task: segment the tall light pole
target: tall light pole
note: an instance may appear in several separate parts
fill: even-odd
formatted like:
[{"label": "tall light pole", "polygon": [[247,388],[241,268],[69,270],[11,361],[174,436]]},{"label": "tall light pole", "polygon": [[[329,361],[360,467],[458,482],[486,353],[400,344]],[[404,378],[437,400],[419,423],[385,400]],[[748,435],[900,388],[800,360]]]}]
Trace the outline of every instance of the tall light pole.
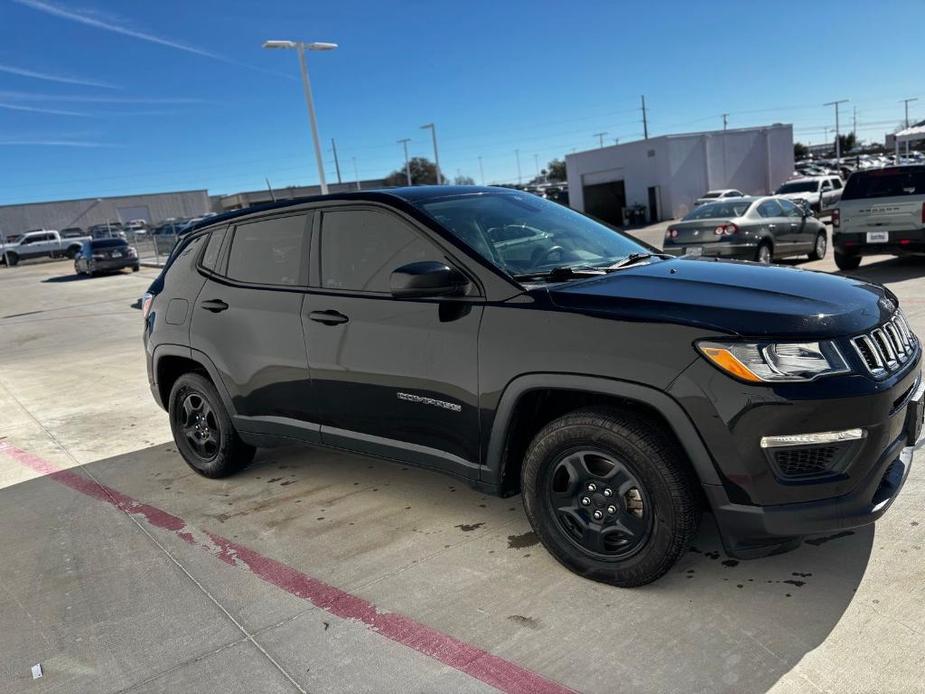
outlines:
[{"label": "tall light pole", "polygon": [[443,177],[440,169],[437,142],[435,123],[429,123],[421,126],[421,129],[430,129],[432,134],[432,139],[434,152],[436,173],[436,181],[438,185],[442,184]]},{"label": "tall light pole", "polygon": [[352,161],[355,177],[356,190],[361,190],[361,185],[357,167],[356,157],[352,157]]},{"label": "tall light pole", "polygon": [[483,165],[483,159],[480,155],[478,158],[480,174],[481,184],[483,187],[485,184],[485,179]]},{"label": "tall light pole", "polygon": [[274,49],[295,49],[298,54],[303,85],[309,116],[321,190],[321,194],[327,194],[328,190],[324,173],[323,160],[312,93],[305,54],[305,50],[316,51],[327,51],[336,49],[338,44],[325,42],[312,42],[308,43],[285,40],[268,40],[263,43],[263,48]]},{"label": "tall light pole", "polygon": [[841,162],[841,151],[839,139],[839,104],[846,103],[850,100],[845,99],[826,103],[823,106],[835,106],[835,142],[836,162],[838,167],[840,168]]},{"label": "tall light pole", "polygon": [[918,100],[918,98],[908,98],[900,101],[904,103],[905,113],[905,127],[907,130],[910,126],[909,115],[909,103],[914,102]]},{"label": "tall light pole", "polygon": [[522,184],[521,163],[520,165],[519,149],[515,149],[515,155],[517,164],[518,180],[518,184]]},{"label": "tall light pole", "polygon": [[410,138],[405,138],[397,141],[397,143],[402,144],[404,152],[406,177],[408,186],[412,186],[412,180],[410,166],[410,162],[409,158],[408,153],[407,143],[411,141]]}]

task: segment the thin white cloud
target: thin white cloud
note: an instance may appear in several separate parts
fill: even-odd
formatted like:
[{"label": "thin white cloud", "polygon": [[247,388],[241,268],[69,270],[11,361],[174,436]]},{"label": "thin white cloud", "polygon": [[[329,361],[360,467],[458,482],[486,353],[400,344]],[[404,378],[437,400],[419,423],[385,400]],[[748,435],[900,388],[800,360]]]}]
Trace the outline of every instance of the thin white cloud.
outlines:
[{"label": "thin white cloud", "polygon": [[192,45],[139,30],[128,25],[122,20],[102,15],[95,15],[66,8],[41,0],[12,0],[18,4],[55,17],[82,24],[87,26],[196,55],[261,72],[284,77],[288,79],[296,79],[292,75],[251,65]]},{"label": "thin white cloud", "polygon": [[93,115],[86,113],[40,107],[25,106],[20,104],[13,104],[0,102],[0,109],[36,113],[65,116],[78,117],[93,117]]},{"label": "thin white cloud", "polygon": [[73,140],[59,139],[12,139],[4,140],[0,139],[0,147],[7,146],[47,146],[64,147],[87,148],[119,148],[123,146],[114,144],[94,141]]},{"label": "thin white cloud", "polygon": [[106,82],[63,75],[56,75],[4,64],[0,64],[0,72],[30,78],[59,83],[99,88],[114,89],[119,89],[120,87]]},{"label": "thin white cloud", "polygon": [[208,103],[205,99],[186,97],[132,97],[77,95],[64,95],[16,91],[0,91],[0,99],[5,101],[46,102],[97,103],[128,104],[186,105]]},{"label": "thin white cloud", "polygon": [[63,8],[41,0],[12,0],[19,4],[44,13],[99,29],[198,55],[224,61],[228,60],[219,55],[197,47],[137,30],[123,24],[117,23],[113,20],[103,19],[69,9]]}]

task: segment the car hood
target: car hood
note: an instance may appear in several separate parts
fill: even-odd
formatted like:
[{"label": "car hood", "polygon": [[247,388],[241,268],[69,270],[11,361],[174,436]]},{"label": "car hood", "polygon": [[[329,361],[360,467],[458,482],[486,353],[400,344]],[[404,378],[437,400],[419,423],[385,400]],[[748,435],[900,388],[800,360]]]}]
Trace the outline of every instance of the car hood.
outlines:
[{"label": "car hood", "polygon": [[677,258],[636,266],[591,279],[548,286],[551,302],[564,309],[601,313],[623,320],[658,321],[690,325],[714,331],[748,336],[790,338],[803,337],[826,338],[860,334],[884,322],[893,312],[898,302],[895,296],[882,286],[855,279],[783,266],[763,266],[755,263],[704,258]]}]

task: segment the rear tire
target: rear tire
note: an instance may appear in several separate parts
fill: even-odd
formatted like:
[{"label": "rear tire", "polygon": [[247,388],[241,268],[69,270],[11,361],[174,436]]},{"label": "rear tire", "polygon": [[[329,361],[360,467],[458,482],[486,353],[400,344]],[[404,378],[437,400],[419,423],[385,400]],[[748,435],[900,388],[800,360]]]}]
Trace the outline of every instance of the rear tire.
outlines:
[{"label": "rear tire", "polygon": [[622,587],[642,586],[659,578],[686,552],[699,527],[700,509],[696,495],[697,481],[678,446],[656,423],[613,410],[590,408],[572,412],[546,425],[535,437],[526,453],[523,477],[523,496],[527,517],[544,546],[562,564],[582,577]]},{"label": "rear tire", "polygon": [[214,385],[205,377],[196,373],[188,373],[179,377],[172,387],[168,402],[168,409],[171,428],[178,450],[185,461],[196,473],[210,478],[220,478],[229,476],[245,468],[253,459],[256,449],[241,441]]},{"label": "rear tire", "polygon": [[827,250],[827,236],[825,231],[819,232],[815,241],[813,251],[809,253],[809,259],[812,261],[816,261],[824,258]]},{"label": "rear tire", "polygon": [[834,254],[835,261],[838,268],[843,271],[850,271],[858,268],[861,262],[861,256],[856,254],[844,254],[836,250]]},{"label": "rear tire", "polygon": [[762,241],[756,249],[755,257],[755,261],[765,265],[770,265],[773,261],[773,254],[772,245],[767,241]]}]

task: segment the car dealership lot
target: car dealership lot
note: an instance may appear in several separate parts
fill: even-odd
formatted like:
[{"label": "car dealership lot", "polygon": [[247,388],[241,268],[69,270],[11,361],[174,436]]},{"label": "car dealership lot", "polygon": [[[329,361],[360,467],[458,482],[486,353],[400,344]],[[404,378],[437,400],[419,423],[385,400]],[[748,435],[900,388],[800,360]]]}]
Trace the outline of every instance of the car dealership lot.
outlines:
[{"label": "car dealership lot", "polygon": [[[243,474],[221,481],[202,479],[187,468],[173,448],[166,415],[153,404],[146,381],[137,301],[156,271],[75,280],[70,262],[51,262],[0,270],[0,548],[4,561],[0,597],[0,691],[299,691],[538,691],[856,691],[914,691],[921,687],[921,638],[925,628],[925,474],[917,462],[895,506],[875,527],[818,538],[787,555],[740,563],[724,556],[708,516],[692,551],[664,579],[642,589],[622,590],[582,580],[561,567],[536,543],[517,498],[486,497],[448,477],[348,454],[308,448],[264,450]],[[868,258],[855,274],[888,284],[898,294],[916,332],[925,336],[925,260]],[[660,246],[665,224],[638,233],[645,240]],[[834,272],[832,257],[799,266]],[[29,667],[42,662],[46,676],[33,683]]]}]

